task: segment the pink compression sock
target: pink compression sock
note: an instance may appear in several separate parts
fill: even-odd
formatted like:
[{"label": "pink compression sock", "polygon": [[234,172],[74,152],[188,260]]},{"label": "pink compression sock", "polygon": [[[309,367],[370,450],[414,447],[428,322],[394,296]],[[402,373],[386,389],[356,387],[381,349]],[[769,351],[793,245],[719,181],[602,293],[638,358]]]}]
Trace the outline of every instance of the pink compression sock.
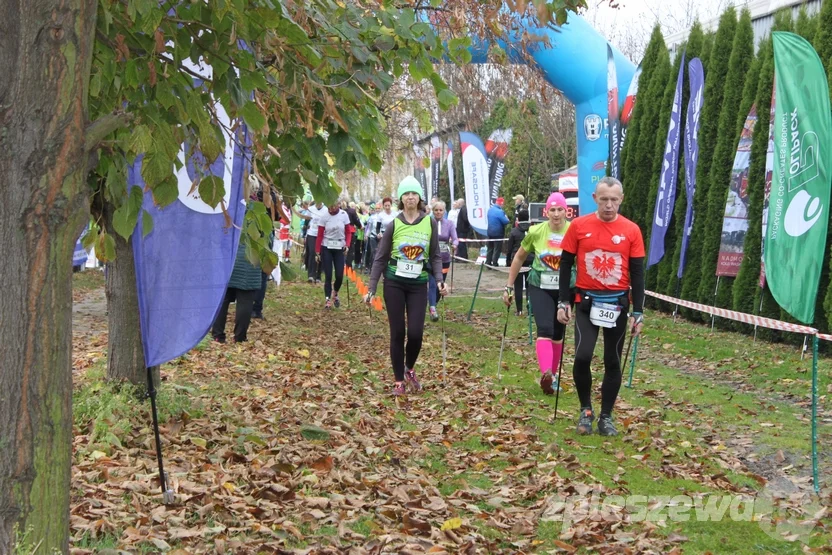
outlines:
[{"label": "pink compression sock", "polygon": [[559,372],[560,364],[563,352],[563,342],[561,341],[560,343],[552,342],[553,355],[552,358],[552,372],[555,373]]},{"label": "pink compression sock", "polygon": [[548,371],[552,370],[553,368],[551,364],[553,359],[553,344],[551,340],[546,338],[538,338],[536,342],[536,349],[537,357],[541,374],[544,374]]}]

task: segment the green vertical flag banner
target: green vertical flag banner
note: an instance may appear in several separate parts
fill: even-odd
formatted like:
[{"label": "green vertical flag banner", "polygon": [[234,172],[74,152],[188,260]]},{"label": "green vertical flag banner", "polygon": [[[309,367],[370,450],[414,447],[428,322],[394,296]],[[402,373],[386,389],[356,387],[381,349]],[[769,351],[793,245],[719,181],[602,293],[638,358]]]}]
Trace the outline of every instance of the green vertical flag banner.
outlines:
[{"label": "green vertical flag banner", "polygon": [[775,70],[777,89],[774,126],[775,153],[764,258],[770,291],[780,306],[798,320],[808,324],[813,322],[818,285],[822,267],[829,218],[830,184],[830,157],[832,153],[832,119],[827,81],[823,66],[816,52],[806,40],[792,33],[776,31],[773,35]]}]

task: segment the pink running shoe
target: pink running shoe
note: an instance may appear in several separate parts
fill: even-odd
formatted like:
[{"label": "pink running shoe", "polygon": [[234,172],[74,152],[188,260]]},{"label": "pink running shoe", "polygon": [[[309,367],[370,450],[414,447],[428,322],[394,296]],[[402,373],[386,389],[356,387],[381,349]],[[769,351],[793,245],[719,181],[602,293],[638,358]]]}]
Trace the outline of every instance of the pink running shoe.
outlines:
[{"label": "pink running shoe", "polygon": [[392,396],[401,396],[405,395],[406,392],[405,387],[405,382],[396,382],[394,386],[392,394],[394,395]]},{"label": "pink running shoe", "polygon": [[405,368],[406,385],[410,388],[412,392],[417,393],[422,391],[422,387],[420,383],[415,374],[415,370]]}]

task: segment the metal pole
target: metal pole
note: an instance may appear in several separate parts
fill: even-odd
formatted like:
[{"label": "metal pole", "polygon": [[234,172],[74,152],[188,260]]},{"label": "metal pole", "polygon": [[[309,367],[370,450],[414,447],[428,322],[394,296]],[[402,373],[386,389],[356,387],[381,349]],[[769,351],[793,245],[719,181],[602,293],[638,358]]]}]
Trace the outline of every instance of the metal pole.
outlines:
[{"label": "metal pole", "polygon": [[561,358],[560,358],[556,384],[556,399],[554,415],[553,421],[554,419],[556,421],[557,417],[559,398],[560,389],[561,389],[560,383],[562,376],[563,362],[565,355],[566,336],[566,332],[569,324],[567,323],[564,328],[564,335],[562,341]]},{"label": "metal pole", "polygon": [[[681,280],[677,277],[676,284],[676,288],[674,297],[677,299],[681,298],[680,297]],[[674,309],[673,316],[673,321],[675,324],[677,318],[679,305],[677,304],[676,304]]]},{"label": "metal pole", "polygon": [[805,335],[803,345],[801,352],[801,363],[804,359],[804,357],[808,347],[808,341],[809,335]]},{"label": "metal pole", "polygon": [[818,338],[816,334],[813,338],[813,356],[812,379],[812,459],[813,481],[815,493],[819,494],[820,490],[818,464],[817,439],[817,416],[818,394]]},{"label": "metal pole", "polygon": [[453,290],[454,278],[454,267],[456,252],[456,250],[452,248],[451,256],[450,275],[450,284],[451,290]]},{"label": "metal pole", "polygon": [[[716,301],[720,280],[720,276],[717,276],[717,278],[714,295],[713,304],[714,309],[716,306]],[[715,314],[712,314],[711,323],[711,332],[713,332],[714,328],[715,318]]]},{"label": "metal pole", "polygon": [[470,321],[477,296],[481,278],[483,271],[485,267],[485,263],[484,261],[482,265],[481,265],[472,301],[467,318],[468,321]]},{"label": "metal pole", "polygon": [[[758,317],[760,314],[762,309],[763,301],[764,290],[762,288],[761,290],[760,297],[760,301],[758,310],[757,315]],[[755,324],[754,329],[754,341],[756,342],[758,326],[759,325]]]},{"label": "metal pole", "polygon": [[158,416],[156,402],[156,391],[153,376],[153,367],[146,367],[147,372],[148,388],[147,395],[150,399],[152,415],[152,421],[154,432],[159,473],[160,486],[163,496],[163,504],[171,506],[174,502],[174,493],[168,486],[166,474],[164,470],[161,441],[158,420]]},{"label": "metal pole", "polygon": [[527,313],[528,317],[529,335],[529,345],[533,344],[532,321],[532,308],[530,299],[527,292]]}]

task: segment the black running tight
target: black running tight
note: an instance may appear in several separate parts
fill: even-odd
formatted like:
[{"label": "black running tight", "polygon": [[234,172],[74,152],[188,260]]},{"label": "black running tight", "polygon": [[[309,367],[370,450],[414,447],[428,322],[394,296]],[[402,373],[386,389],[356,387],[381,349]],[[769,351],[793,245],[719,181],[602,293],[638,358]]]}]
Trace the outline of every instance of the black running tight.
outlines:
[{"label": "black running tight", "polygon": [[528,284],[528,293],[537,329],[537,338],[545,338],[558,342],[564,339],[565,325],[557,321],[557,309],[559,290],[548,290]]},{"label": "black running tight", "polygon": [[[421,350],[428,293],[427,283],[407,283],[385,278],[383,291],[389,323],[390,333],[390,355],[396,382],[404,381],[405,366],[412,369],[415,364]],[[405,348],[405,336],[407,341]]]},{"label": "black running tight", "polygon": [[[599,327],[591,323],[588,312],[581,310],[580,305],[576,303],[575,310],[576,317],[575,328],[575,339],[576,351],[573,369],[573,375],[580,402],[582,408],[592,406],[591,400],[592,386],[591,362],[598,336]],[[601,414],[609,415],[612,411],[619,392],[622,380],[621,365],[621,358],[628,320],[626,310],[622,310],[614,328],[603,328],[604,342],[604,362],[605,372],[602,387],[602,403]]]}]

